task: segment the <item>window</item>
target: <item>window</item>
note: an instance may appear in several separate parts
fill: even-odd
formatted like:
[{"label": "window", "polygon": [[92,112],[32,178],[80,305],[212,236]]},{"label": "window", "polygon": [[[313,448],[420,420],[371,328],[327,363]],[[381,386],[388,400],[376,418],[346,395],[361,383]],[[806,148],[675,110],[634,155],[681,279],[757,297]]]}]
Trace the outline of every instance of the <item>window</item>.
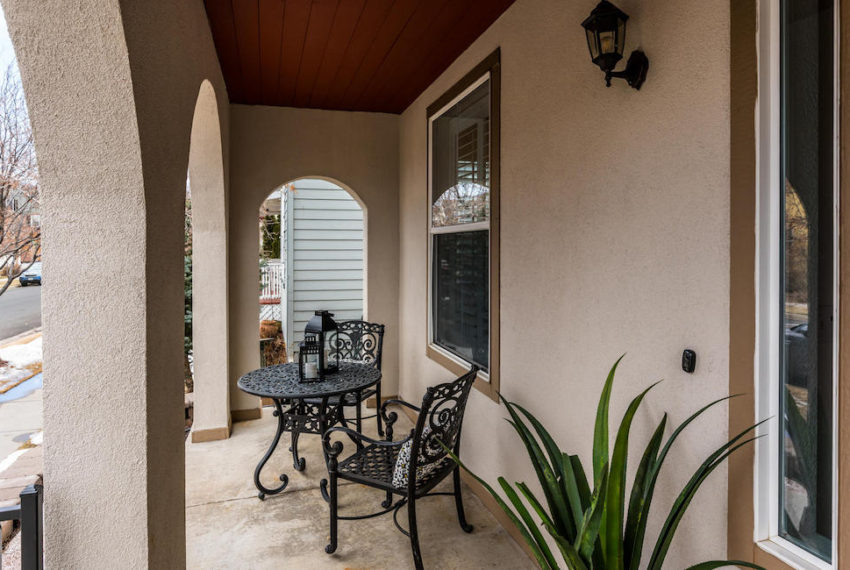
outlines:
[{"label": "window", "polygon": [[835,398],[837,350],[837,293],[836,66],[835,9],[833,0],[764,0],[762,4],[762,77],[759,224],[759,271],[758,408],[760,417],[771,417],[757,452],[757,529],[762,546],[796,567],[831,567],[835,553]]},{"label": "window", "polygon": [[428,109],[429,219],[429,238],[428,355],[458,374],[475,364],[482,370],[477,386],[495,398],[497,394],[498,359],[498,135],[499,53],[495,52]]}]

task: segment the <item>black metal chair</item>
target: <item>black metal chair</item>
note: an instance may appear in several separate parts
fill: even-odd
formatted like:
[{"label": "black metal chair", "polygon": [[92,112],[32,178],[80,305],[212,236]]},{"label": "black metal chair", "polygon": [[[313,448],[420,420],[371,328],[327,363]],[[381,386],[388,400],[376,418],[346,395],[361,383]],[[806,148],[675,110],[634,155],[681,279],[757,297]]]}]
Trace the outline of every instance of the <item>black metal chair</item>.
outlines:
[{"label": "black metal chair", "polygon": [[[382,361],[382,348],[385,325],[360,320],[337,322],[337,331],[330,336],[329,343],[330,356],[333,361],[338,354],[340,361],[370,364],[380,370]],[[355,407],[355,423],[357,432],[362,432],[362,419],[369,419],[374,416],[362,417],[361,403],[374,395],[379,408],[381,403],[381,382],[377,383],[374,389],[366,390],[358,394],[346,394],[344,407]],[[378,432],[382,437],[384,433],[381,415],[376,413]],[[321,401],[308,399],[305,403],[314,405],[321,404]],[[328,404],[337,405],[339,398],[333,398]]]},{"label": "black metal chair", "polygon": [[[473,528],[465,519],[461,493],[459,468],[447,453],[446,448],[452,449],[455,454],[459,454],[463,417],[470,390],[479,369],[473,366],[471,371],[452,382],[428,388],[420,407],[398,400],[388,400],[380,409],[386,423],[386,441],[374,440],[345,427],[333,427],[324,433],[323,442],[328,458],[329,480],[321,480],[321,490],[330,500],[330,541],[325,549],[327,553],[334,553],[337,547],[337,520],[356,520],[369,518],[392,512],[395,526],[410,539],[416,569],[423,568],[418,538],[415,506],[418,499],[428,496],[441,495],[454,496],[459,524],[464,532],[472,532]],[[386,491],[386,499],[381,504],[384,510],[361,516],[339,516],[338,511],[338,482],[340,478]],[[419,413],[415,428],[403,440],[392,442],[393,424],[398,419],[396,412],[387,413],[387,406],[393,404],[405,406]],[[357,441],[357,450],[344,460],[339,458],[343,448],[342,442],[329,440],[337,432],[348,436]],[[433,493],[432,489],[449,475],[453,476],[453,492]],[[409,530],[404,530],[397,520],[398,510],[406,504],[408,508]],[[393,504],[394,495],[401,497]]]}]

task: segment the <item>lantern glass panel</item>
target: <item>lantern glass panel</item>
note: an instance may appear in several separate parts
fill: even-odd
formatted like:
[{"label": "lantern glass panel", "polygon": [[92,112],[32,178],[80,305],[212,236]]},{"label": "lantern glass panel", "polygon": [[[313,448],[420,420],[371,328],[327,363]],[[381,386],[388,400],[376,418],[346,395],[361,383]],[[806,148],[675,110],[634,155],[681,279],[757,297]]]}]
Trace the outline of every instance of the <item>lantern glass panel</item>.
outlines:
[{"label": "lantern glass panel", "polygon": [[617,50],[617,38],[615,30],[609,30],[607,31],[600,31],[599,36],[600,52],[603,54],[608,54],[617,53],[622,50]]},{"label": "lantern glass panel", "polygon": [[599,53],[598,44],[597,46],[595,30],[587,29],[586,31],[588,46],[592,60],[594,60],[598,57]]},{"label": "lantern glass panel", "polygon": [[618,18],[617,44],[617,51],[621,56],[624,50],[626,29],[626,21],[622,18]]}]

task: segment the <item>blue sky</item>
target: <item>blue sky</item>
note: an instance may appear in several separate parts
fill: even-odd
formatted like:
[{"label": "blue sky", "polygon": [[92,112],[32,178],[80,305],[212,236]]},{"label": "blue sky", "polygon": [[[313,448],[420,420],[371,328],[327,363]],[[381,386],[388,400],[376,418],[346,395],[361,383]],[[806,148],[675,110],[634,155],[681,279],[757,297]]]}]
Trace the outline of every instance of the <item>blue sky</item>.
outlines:
[{"label": "blue sky", "polygon": [[4,71],[9,64],[15,60],[14,50],[9,35],[4,13],[1,6],[0,9],[0,70]]}]

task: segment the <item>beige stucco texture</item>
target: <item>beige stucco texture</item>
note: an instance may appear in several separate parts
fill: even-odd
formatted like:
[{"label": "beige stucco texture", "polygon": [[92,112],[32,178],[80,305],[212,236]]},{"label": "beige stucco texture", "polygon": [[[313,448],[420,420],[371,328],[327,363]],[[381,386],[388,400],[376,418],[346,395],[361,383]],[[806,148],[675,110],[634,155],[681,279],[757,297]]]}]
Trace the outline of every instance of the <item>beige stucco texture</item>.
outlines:
[{"label": "beige stucco texture", "polygon": [[[648,397],[633,427],[631,452],[637,454],[666,410],[674,426],[703,404],[728,393],[729,189],[729,3],[699,0],[649,0],[616,2],[630,16],[626,52],[642,47],[651,61],[647,81],[639,92],[618,79],[606,90],[602,72],[591,63],[580,24],[594,3],[553,0],[519,0],[402,114],[400,129],[400,257],[401,395],[418,402],[427,386],[450,378],[449,372],[426,357],[427,232],[426,107],[496,48],[501,48],[501,390],[507,398],[523,404],[547,425],[564,449],[590,459],[594,412],[607,371],[620,354],[627,352],[614,387],[611,420],[618,423],[629,400],[653,381],[665,379]],[[513,481],[536,481],[519,440],[505,421],[505,409],[476,392],[466,419],[463,453],[468,464],[493,482],[498,473]],[[672,569],[726,555],[726,483],[724,466],[705,483],[679,530],[668,561]],[[676,445],[662,475],[649,534],[653,538],[675,496],[702,459],[726,438],[726,410],[720,407],[694,425]],[[699,357],[695,374],[685,374],[679,365],[684,348],[693,348]],[[685,46],[702,46],[699,63]]]},{"label": "beige stucco texture", "polygon": [[386,325],[382,370],[382,390],[385,395],[397,394],[399,325],[398,316],[398,119],[395,115],[233,105],[231,109],[231,176],[230,232],[231,366],[231,407],[235,410],[257,409],[260,400],[240,392],[235,385],[239,376],[259,366],[257,300],[259,295],[257,254],[259,238],[257,220],[259,207],[271,191],[298,178],[327,178],[352,193],[364,208],[366,224],[365,247],[365,319]]},{"label": "beige stucco texture", "polygon": [[215,89],[226,132],[226,95],[202,2],[83,0],[74,3],[3,0],[3,6],[17,54],[33,127],[41,175],[44,230],[44,272],[48,283],[43,290],[44,361],[45,501],[46,566],[53,568],[173,568],[185,565],[182,361],[182,218],[192,118],[202,81],[207,78]]},{"label": "beige stucco texture", "polygon": [[228,376],[229,370],[229,340],[227,266],[227,198],[222,137],[219,120],[219,109],[214,89],[209,81],[204,81],[201,86],[194,114],[190,146],[189,169],[192,209],[192,284],[193,290],[192,327],[194,395],[193,440],[225,436],[229,433],[230,416]]}]

